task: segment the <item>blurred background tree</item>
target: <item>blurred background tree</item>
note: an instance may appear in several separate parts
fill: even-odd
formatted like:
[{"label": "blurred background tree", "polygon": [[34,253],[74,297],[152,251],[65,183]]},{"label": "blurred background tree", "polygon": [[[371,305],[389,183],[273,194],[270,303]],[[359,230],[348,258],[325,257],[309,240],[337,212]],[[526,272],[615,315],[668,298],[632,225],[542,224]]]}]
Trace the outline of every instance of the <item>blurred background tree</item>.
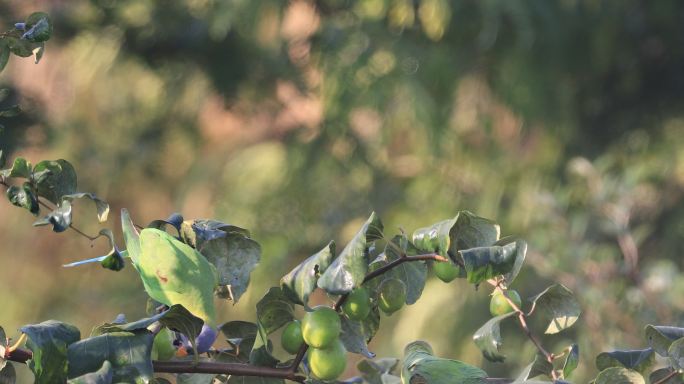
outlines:
[{"label": "blurred background tree", "polygon": [[[34,66],[27,60],[12,60],[0,79],[26,111],[21,117],[1,120],[0,146],[9,158],[19,154],[30,159],[67,158],[76,165],[81,187],[107,199],[115,212],[127,206],[140,224],[180,211],[187,217],[213,217],[250,229],[263,247],[262,262],[253,275],[253,286],[237,305],[221,304],[221,319],[254,319],[254,302],[289,269],[332,239],[342,244],[350,238],[372,209],[378,212],[389,229],[400,227],[412,230],[467,209],[500,222],[504,234],[515,234],[529,240],[528,265],[515,287],[525,297],[538,293],[548,280],[558,280],[577,292],[585,311],[575,331],[583,356],[573,382],[585,382],[595,375],[593,357],[604,349],[641,347],[641,328],[647,323],[684,326],[682,263],[684,224],[684,4],[678,1],[522,0],[330,0],[308,1],[185,0],[170,2],[134,0],[10,1],[0,3],[0,26],[5,29],[37,9],[51,14],[55,31],[41,64]],[[90,244],[78,235],[42,236],[36,240],[31,218],[2,203],[0,227],[4,279],[26,288],[0,290],[0,321],[7,330],[52,317],[78,325],[84,331],[123,312],[134,318],[144,313],[145,293],[131,268],[115,274],[94,266],[63,270],[60,264],[104,252],[107,244]],[[493,376],[512,376],[533,358],[535,350],[515,331],[504,327],[504,349],[510,355],[505,364],[487,364],[471,341],[472,334],[488,317],[487,290],[473,291],[463,282],[444,284],[432,278],[421,301],[386,319],[371,347],[381,356],[398,356],[406,343],[417,338],[429,340],[438,354],[480,365]],[[76,221],[93,234],[99,227],[77,208]],[[550,339],[550,348],[568,345],[563,333]],[[118,230],[117,218],[108,224]]]}]

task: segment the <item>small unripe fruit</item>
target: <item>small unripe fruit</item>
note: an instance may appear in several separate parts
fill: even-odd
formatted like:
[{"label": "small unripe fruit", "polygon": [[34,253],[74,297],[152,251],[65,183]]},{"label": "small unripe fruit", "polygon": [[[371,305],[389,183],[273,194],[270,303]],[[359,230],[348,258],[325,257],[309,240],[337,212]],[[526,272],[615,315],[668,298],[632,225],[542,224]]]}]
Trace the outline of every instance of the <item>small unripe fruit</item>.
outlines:
[{"label": "small unripe fruit", "polygon": [[459,274],[460,270],[458,266],[452,263],[447,261],[447,262],[438,261],[433,263],[433,270],[436,276],[442,281],[447,283],[453,281]]},{"label": "small unripe fruit", "polygon": [[366,289],[361,287],[355,289],[349,294],[342,307],[343,312],[352,320],[360,321],[366,318],[370,312],[371,306],[370,298]]},{"label": "small unripe fruit", "polygon": [[378,306],[383,312],[389,315],[395,312],[403,306],[405,302],[407,293],[406,285],[400,279],[392,278],[383,281],[378,288]]},{"label": "small unripe fruit", "polygon": [[339,377],[345,371],[347,361],[345,348],[342,342],[337,338],[331,345],[325,348],[311,348],[308,353],[309,366],[313,375],[317,378],[324,381],[333,380]]},{"label": "small unripe fruit", "polygon": [[294,320],[287,324],[281,336],[281,344],[286,351],[291,354],[297,353],[301,347],[303,345],[304,341],[302,333],[301,324],[298,320]]},{"label": "small unripe fruit", "polygon": [[304,315],[301,325],[303,338],[308,345],[315,348],[322,348],[332,344],[339,336],[341,329],[341,322],[338,313],[331,308],[323,306],[319,306]]},{"label": "small unripe fruit", "polygon": [[[506,314],[514,311],[514,309],[503,294],[503,293],[497,290],[492,295],[490,303],[490,313],[494,316],[498,316]],[[521,308],[521,304],[522,304],[520,296],[517,291],[513,290],[507,290],[508,297],[513,301],[518,308]]]},{"label": "small unripe fruit", "polygon": [[172,332],[167,329],[169,328],[162,328],[155,336],[153,343],[152,352],[151,356],[153,360],[168,360],[174,357],[176,350],[173,344],[174,339]]}]

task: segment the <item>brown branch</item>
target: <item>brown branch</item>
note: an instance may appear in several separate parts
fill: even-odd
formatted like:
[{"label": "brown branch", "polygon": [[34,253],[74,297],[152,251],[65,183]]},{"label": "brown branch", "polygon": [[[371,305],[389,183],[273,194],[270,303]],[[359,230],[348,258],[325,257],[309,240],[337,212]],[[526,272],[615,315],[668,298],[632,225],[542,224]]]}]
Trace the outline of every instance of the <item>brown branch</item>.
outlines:
[{"label": "brown branch", "polygon": [[[495,285],[495,289],[502,293],[504,297],[517,314],[518,323],[526,335],[535,346],[539,352],[543,354],[547,361],[552,364],[555,358],[554,354],[547,351],[542,345],[539,339],[530,330],[526,320],[526,315],[518,305],[508,296],[507,291],[502,289],[499,285]],[[553,380],[560,379],[552,366],[551,375]]]}]

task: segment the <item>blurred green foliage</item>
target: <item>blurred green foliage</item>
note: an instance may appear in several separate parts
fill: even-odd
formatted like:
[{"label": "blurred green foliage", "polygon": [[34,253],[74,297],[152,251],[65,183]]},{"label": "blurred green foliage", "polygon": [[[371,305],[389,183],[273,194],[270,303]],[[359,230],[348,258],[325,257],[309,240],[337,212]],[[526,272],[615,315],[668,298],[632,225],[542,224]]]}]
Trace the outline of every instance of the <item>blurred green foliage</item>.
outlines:
[{"label": "blurred green foliage", "polygon": [[[175,2],[80,0],[63,2],[18,2],[0,3],[2,31],[37,8],[50,14],[54,27],[49,49],[38,66],[17,58],[9,62],[0,81],[12,89],[6,103],[22,104],[22,116],[1,119],[0,148],[8,158],[67,158],[75,164],[81,185],[109,201],[114,211],[126,206],[141,225],[179,210],[187,217],[213,217],[249,229],[263,247],[262,261],[240,305],[219,307],[219,320],[254,319],[254,303],[291,268],[333,239],[344,245],[373,209],[382,216],[387,228],[413,230],[466,209],[499,222],[505,235],[516,234],[528,241],[528,261],[514,287],[524,298],[534,296],[553,279],[575,291],[584,311],[574,330],[582,356],[573,381],[585,382],[596,375],[592,359],[599,351],[642,346],[641,329],[646,323],[683,325],[684,183],[684,4],[678,1],[522,0],[320,0],[315,2],[184,0]],[[40,233],[30,227],[31,218],[2,203],[0,227],[4,281],[21,282],[23,290],[0,290],[0,321],[7,329],[53,317],[86,329],[125,312],[132,318],[144,314],[145,293],[130,268],[116,274],[94,267],[77,271],[59,268],[65,262],[106,253],[108,244],[90,245],[80,237]],[[489,317],[487,290],[473,291],[459,279],[447,288],[432,278],[419,302],[386,319],[371,348],[381,356],[399,356],[409,340],[428,339],[438,353],[482,367],[492,376],[512,376],[534,358],[534,349],[512,328],[503,327],[505,364],[486,364],[470,337]],[[100,227],[76,207],[76,222],[94,234]],[[565,347],[570,341],[561,335],[552,337],[549,349]]]}]

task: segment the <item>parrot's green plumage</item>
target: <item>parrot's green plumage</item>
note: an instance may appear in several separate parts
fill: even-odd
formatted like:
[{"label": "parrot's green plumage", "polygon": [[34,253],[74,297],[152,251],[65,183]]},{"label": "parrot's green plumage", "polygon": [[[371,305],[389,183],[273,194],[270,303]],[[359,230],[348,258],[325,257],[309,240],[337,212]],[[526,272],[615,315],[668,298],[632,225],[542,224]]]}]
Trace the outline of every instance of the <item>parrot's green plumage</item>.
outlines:
[{"label": "parrot's green plumage", "polygon": [[416,341],[409,344],[405,347],[403,366],[401,374],[401,378],[402,384],[482,384],[486,383],[487,374],[479,368],[469,365],[460,361],[441,358],[433,356],[433,351],[429,344],[423,341]]},{"label": "parrot's green plumage", "polygon": [[218,276],[215,268],[208,260],[192,247],[178,240],[166,232],[152,228],[145,228],[138,234],[126,210],[122,210],[122,222],[124,237],[128,253],[134,266],[140,274],[146,291],[152,299],[167,305],[180,304],[193,314],[204,320],[206,324],[211,326],[215,324],[215,309],[213,303],[213,292],[218,283]]}]

